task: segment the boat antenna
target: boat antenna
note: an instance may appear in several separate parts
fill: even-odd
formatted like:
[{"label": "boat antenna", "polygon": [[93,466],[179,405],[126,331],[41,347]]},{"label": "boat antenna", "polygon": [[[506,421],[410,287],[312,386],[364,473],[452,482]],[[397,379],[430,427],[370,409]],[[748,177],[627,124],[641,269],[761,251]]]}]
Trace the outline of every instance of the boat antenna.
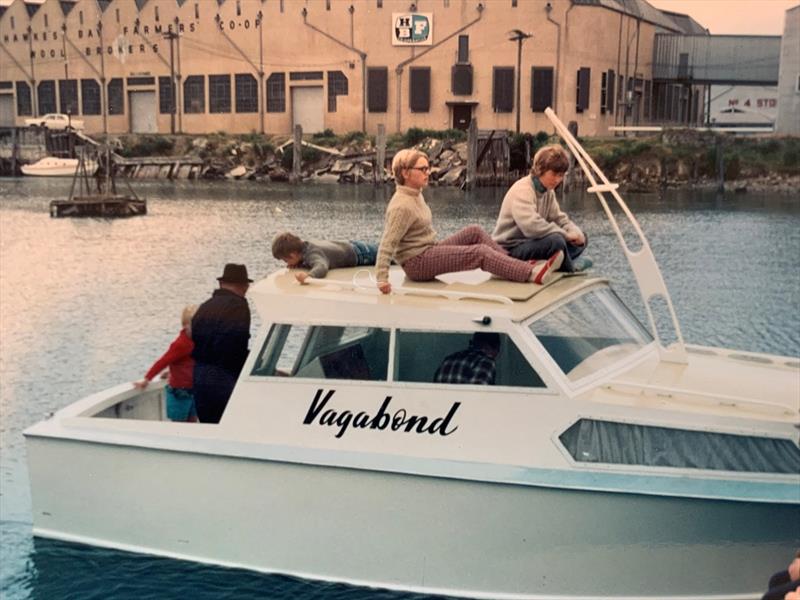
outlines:
[{"label": "boat antenna", "polygon": [[[547,107],[545,113],[580,165],[590,184],[588,191],[596,194],[606,214],[632,270],[642,297],[653,334],[659,345],[660,360],[682,364],[687,364],[687,356],[684,342],[677,317],[668,291],[662,275],[649,244],[638,222],[618,192],[619,184],[611,183],[585,150],[557,116],[552,109]],[[652,308],[651,302],[661,296],[666,302],[677,342],[666,346],[659,334]],[[616,218],[610,209],[606,200],[605,193],[610,193],[627,218],[636,233],[641,244],[641,248],[635,252],[630,250],[621,231]]]}]

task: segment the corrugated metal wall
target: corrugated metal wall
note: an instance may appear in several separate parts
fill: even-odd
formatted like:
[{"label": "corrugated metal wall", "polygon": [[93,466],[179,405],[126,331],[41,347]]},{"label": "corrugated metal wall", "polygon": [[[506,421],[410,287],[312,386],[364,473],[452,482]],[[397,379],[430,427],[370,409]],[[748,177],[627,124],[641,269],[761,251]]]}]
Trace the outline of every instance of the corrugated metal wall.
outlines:
[{"label": "corrugated metal wall", "polygon": [[700,84],[712,83],[719,84],[778,85],[781,36],[690,36],[666,34],[656,34],[654,44],[653,77],[659,80],[689,81]]}]

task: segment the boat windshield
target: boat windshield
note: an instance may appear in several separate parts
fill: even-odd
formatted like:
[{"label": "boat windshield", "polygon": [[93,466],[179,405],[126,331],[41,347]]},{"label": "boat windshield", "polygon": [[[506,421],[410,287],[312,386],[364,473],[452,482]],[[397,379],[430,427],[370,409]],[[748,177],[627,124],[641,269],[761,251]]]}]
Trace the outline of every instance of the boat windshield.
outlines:
[{"label": "boat windshield", "polygon": [[574,382],[592,374],[634,353],[653,341],[653,337],[610,288],[599,288],[591,291],[558,307],[530,324],[530,329],[569,379]]}]

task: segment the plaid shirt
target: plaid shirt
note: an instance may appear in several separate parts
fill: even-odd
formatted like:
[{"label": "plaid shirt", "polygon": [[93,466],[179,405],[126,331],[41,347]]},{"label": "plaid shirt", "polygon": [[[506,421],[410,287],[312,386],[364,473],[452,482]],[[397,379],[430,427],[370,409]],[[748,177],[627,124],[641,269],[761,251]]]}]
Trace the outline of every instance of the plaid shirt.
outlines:
[{"label": "plaid shirt", "polygon": [[439,383],[493,385],[495,381],[496,369],[494,359],[478,349],[471,347],[469,349],[460,351],[447,356],[437,370],[434,376],[434,382]]}]

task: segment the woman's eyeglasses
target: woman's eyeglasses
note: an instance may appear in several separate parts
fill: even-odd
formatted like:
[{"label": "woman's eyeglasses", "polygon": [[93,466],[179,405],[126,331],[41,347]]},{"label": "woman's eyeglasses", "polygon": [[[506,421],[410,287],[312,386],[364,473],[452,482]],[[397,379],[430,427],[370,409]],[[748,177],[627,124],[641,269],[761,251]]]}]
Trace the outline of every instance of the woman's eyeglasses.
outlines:
[{"label": "woman's eyeglasses", "polygon": [[431,167],[427,166],[419,167],[414,166],[412,167],[408,167],[409,170],[418,170],[423,173],[425,174],[429,173]]}]

